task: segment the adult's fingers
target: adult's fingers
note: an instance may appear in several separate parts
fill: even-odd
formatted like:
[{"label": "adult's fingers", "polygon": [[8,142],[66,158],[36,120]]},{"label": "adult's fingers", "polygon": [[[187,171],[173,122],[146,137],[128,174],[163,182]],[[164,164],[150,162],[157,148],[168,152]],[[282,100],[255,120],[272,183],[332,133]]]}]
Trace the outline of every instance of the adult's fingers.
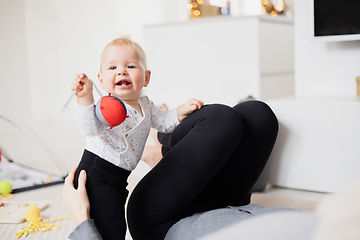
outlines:
[{"label": "adult's fingers", "polygon": [[63,184],[67,185],[71,184],[69,185],[73,186],[74,179],[75,177],[75,173],[77,169],[78,166],[76,166],[69,172],[68,176],[65,179],[65,183]]},{"label": "adult's fingers", "polygon": [[78,189],[85,189],[85,186],[87,178],[86,172],[85,170],[81,170],[80,175],[79,173],[78,185]]}]

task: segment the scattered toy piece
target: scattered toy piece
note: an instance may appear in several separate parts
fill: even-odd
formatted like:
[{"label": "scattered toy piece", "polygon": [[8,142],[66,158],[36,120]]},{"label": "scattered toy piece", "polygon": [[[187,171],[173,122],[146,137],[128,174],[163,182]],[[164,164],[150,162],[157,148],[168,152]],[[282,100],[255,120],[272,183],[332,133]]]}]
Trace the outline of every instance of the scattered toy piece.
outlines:
[{"label": "scattered toy piece", "polygon": [[45,232],[54,229],[60,228],[62,226],[60,225],[53,225],[45,222],[54,222],[67,219],[71,219],[73,217],[66,217],[53,220],[45,219],[41,217],[39,217],[29,222],[23,226],[14,234],[18,239],[21,237],[27,237],[29,234],[34,233],[39,231],[41,232]]},{"label": "scattered toy piece", "polygon": [[25,212],[25,219],[29,222],[31,222],[40,217],[40,209],[35,205],[31,205],[29,206],[28,206]]},{"label": "scattered toy piece", "polygon": [[10,182],[6,181],[1,181],[0,184],[0,194],[4,195],[5,194],[10,194],[12,191],[12,186]]}]

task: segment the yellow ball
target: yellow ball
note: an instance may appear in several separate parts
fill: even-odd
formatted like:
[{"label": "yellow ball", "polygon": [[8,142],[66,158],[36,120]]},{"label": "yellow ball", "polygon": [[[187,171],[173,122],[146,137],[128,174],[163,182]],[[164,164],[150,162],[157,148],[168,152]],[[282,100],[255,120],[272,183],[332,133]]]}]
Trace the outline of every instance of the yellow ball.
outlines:
[{"label": "yellow ball", "polygon": [[11,186],[10,182],[6,181],[1,181],[0,184],[0,194],[10,194],[12,191],[12,184]]},{"label": "yellow ball", "polygon": [[25,219],[30,222],[35,220],[35,219],[40,217],[40,209],[35,205],[32,205],[28,206],[25,212]]}]

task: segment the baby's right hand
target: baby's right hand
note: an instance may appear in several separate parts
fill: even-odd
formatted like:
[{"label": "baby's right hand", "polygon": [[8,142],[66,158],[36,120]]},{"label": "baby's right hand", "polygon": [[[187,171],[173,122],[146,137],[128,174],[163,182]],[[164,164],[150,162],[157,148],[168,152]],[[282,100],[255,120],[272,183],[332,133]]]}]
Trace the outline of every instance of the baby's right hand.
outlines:
[{"label": "baby's right hand", "polygon": [[71,90],[73,90],[77,91],[76,95],[78,104],[81,105],[86,106],[92,104],[94,100],[93,97],[93,85],[92,83],[84,73],[80,73],[82,74],[76,74],[73,79],[71,83]]}]

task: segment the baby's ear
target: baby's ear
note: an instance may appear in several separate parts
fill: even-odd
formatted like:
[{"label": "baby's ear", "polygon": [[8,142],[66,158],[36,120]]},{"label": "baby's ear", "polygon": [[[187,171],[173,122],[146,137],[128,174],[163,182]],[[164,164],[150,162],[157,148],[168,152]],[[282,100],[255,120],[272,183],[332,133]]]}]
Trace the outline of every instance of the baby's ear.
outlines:
[{"label": "baby's ear", "polygon": [[151,71],[150,70],[146,70],[145,73],[145,83],[144,87],[147,87],[150,81]]},{"label": "baby's ear", "polygon": [[103,84],[103,80],[101,76],[101,73],[98,73],[97,75],[101,89],[104,89]]}]

